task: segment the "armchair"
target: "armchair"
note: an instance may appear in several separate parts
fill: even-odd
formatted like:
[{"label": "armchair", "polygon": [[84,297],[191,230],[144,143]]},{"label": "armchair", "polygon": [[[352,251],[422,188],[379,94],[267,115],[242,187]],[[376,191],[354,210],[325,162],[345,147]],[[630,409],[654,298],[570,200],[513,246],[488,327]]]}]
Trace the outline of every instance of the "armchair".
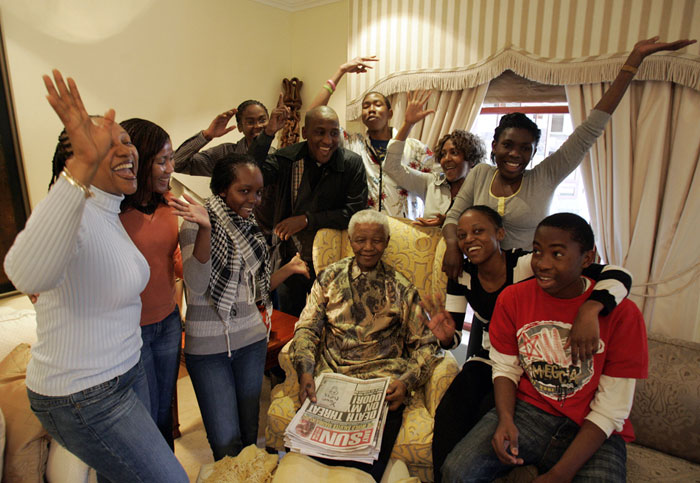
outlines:
[{"label": "armchair", "polygon": [[[447,352],[444,358],[434,369],[427,383],[413,394],[403,414],[403,422],[391,456],[405,462],[412,476],[416,476],[423,481],[433,481],[431,444],[435,411],[444,393],[460,369],[452,354]],[[408,278],[418,289],[421,296],[437,291],[445,292],[447,278],[440,269],[445,247],[439,229],[414,226],[408,219],[389,218],[391,239],[383,258]],[[267,446],[282,450],[284,446],[284,431],[300,405],[298,398],[298,377],[288,356],[288,343],[279,354],[279,362],[286,375],[285,381],[272,390],[266,430]],[[346,231],[323,229],[317,233],[313,247],[313,261],[317,274],[331,263],[353,254]]]}]

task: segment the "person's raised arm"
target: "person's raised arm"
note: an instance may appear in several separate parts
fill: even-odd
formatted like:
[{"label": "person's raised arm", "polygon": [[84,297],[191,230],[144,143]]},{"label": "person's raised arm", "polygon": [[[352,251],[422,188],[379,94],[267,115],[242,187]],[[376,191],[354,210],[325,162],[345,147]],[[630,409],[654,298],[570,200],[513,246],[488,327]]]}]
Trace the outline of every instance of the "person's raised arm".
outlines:
[{"label": "person's raised arm", "polygon": [[205,293],[208,287],[211,270],[211,225],[208,213],[205,208],[188,195],[184,194],[186,202],[173,197],[167,202],[173,209],[174,214],[183,218],[187,223],[183,223],[180,230],[180,246],[183,262],[183,277],[188,288],[199,295]]},{"label": "person's raised arm", "polygon": [[697,42],[693,40],[684,39],[666,43],[662,42],[658,42],[659,36],[654,37],[637,42],[622,68],[610,87],[593,109],[612,114],[621,100],[644,58],[654,53],[661,51],[675,51]]},{"label": "person's raised arm", "polygon": [[92,119],[87,113],[74,80],[69,77],[66,84],[59,70],[53,70],[54,81],[48,76],[42,76],[48,92],[47,99],[63,124],[70,142],[73,155],[67,160],[61,176],[48,195],[35,209],[24,228],[16,238],[4,261],[5,271],[17,289],[25,293],[38,293],[54,288],[62,281],[66,267],[71,260],[78,243],[78,235],[86,200],[92,193],[89,188],[100,164],[117,147],[113,146],[112,135],[115,113],[111,108],[102,118]]},{"label": "person's raised arm", "polygon": [[330,99],[331,95],[336,89],[339,82],[346,73],[364,73],[373,66],[369,63],[378,61],[377,56],[369,56],[365,57],[359,56],[346,63],[340,65],[338,69],[321,88],[309,107],[309,110],[319,106],[326,105]]},{"label": "person's raised arm", "polygon": [[226,143],[214,147],[205,151],[200,151],[205,145],[213,139],[224,135],[236,129],[236,125],[227,125],[238,111],[234,108],[217,115],[212,121],[208,127],[185,141],[178,147],[173,156],[175,172],[203,176],[211,176],[213,167],[217,160],[234,151],[233,145]]},{"label": "person's raised arm", "polygon": [[268,123],[263,131],[255,138],[248,151],[248,155],[252,156],[263,174],[265,186],[272,184],[276,181],[279,168],[275,154],[269,154],[271,144],[277,132],[284,127],[284,125],[290,114],[290,110],[284,103],[283,98],[283,94],[279,94],[278,103],[271,113]]}]

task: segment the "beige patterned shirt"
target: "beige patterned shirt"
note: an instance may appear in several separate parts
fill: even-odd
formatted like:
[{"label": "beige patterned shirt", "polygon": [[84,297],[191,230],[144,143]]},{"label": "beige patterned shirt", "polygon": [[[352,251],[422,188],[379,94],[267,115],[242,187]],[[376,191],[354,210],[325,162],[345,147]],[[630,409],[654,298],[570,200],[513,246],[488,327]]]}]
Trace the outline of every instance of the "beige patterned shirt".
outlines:
[{"label": "beige patterned shirt", "polygon": [[328,371],[364,379],[387,376],[405,383],[409,392],[425,383],[435,364],[443,356],[436,339],[419,318],[420,311],[418,291],[404,276],[381,260],[373,271],[361,272],[354,261],[354,257],[349,257],[332,264],[319,274],[308,297],[306,305],[296,325],[294,337],[289,353],[292,361],[299,374],[306,372],[317,374]]}]

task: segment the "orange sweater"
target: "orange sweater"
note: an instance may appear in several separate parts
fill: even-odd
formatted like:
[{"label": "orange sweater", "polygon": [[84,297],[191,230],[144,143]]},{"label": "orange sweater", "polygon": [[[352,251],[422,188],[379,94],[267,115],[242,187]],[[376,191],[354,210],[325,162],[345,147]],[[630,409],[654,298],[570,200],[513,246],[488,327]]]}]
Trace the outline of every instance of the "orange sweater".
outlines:
[{"label": "orange sweater", "polygon": [[147,285],[141,295],[142,306],[141,319],[141,326],[159,322],[168,316],[175,309],[175,277],[182,278],[182,261],[178,243],[178,220],[169,206],[161,204],[152,215],[147,215],[135,209],[130,209],[120,215],[121,222],[134,243],[146,259],[150,268],[150,277]]}]

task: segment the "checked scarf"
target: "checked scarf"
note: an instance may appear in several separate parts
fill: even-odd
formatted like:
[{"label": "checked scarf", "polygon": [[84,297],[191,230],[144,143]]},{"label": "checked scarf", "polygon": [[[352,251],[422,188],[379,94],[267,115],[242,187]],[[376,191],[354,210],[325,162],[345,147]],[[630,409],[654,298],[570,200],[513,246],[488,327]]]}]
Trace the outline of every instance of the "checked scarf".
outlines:
[{"label": "checked scarf", "polygon": [[230,314],[232,318],[236,316],[235,304],[238,291],[238,284],[245,276],[249,285],[248,303],[254,304],[256,287],[260,288],[262,300],[267,312],[264,317],[265,325],[269,327],[269,318],[271,314],[271,305],[269,293],[270,285],[270,264],[268,248],[263,235],[253,215],[246,219],[241,217],[227,206],[220,196],[215,195],[208,198],[205,205],[211,221],[211,255],[212,265],[209,286],[212,301],[219,314]]}]

